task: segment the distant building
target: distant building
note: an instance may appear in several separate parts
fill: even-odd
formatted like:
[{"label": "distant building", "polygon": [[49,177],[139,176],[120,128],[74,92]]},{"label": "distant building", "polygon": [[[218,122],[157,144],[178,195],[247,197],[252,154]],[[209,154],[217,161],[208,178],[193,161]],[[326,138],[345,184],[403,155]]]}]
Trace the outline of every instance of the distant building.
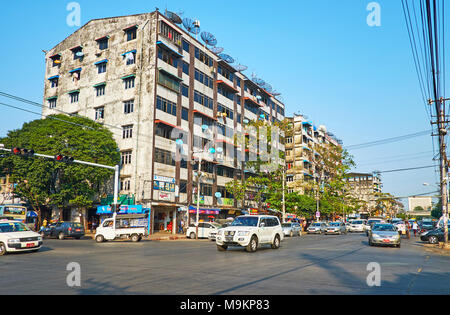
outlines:
[{"label": "distant building", "polygon": [[350,194],[355,198],[365,201],[367,204],[367,208],[364,210],[374,209],[376,205],[375,198],[375,193],[382,193],[382,184],[381,179],[378,175],[370,173],[349,173],[347,179],[351,188]]},{"label": "distant building", "polygon": [[414,196],[416,197],[412,197],[408,198],[409,211],[414,211],[417,207],[421,207],[424,211],[431,211],[432,209],[432,197],[430,196]]}]

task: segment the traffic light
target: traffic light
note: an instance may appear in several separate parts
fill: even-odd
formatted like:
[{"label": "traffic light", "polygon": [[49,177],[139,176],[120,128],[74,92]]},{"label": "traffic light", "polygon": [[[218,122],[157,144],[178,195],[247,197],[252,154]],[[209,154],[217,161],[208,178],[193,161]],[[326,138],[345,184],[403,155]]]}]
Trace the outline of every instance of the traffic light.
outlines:
[{"label": "traffic light", "polygon": [[34,150],[30,149],[21,148],[17,147],[13,147],[11,150],[12,154],[18,156],[26,157],[30,157],[34,156]]},{"label": "traffic light", "polygon": [[74,158],[72,157],[70,157],[62,155],[56,155],[54,158],[56,162],[70,163],[74,162]]}]

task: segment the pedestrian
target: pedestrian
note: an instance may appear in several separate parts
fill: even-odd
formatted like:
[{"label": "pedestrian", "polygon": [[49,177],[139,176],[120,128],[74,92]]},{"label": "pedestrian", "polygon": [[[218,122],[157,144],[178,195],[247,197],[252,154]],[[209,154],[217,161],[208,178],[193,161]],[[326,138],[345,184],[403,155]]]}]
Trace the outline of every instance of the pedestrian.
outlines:
[{"label": "pedestrian", "polygon": [[414,237],[416,237],[417,231],[418,229],[418,225],[416,221],[413,222],[413,226],[412,229],[413,227]]},{"label": "pedestrian", "polygon": [[184,226],[183,220],[180,220],[179,223],[179,228],[178,232],[179,234],[183,234],[183,224]]}]

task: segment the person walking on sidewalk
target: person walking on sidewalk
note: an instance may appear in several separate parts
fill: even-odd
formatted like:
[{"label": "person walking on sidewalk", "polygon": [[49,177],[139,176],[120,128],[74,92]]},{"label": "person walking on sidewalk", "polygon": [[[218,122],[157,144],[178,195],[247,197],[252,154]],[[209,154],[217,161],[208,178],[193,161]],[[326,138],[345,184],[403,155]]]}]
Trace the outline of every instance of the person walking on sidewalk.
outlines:
[{"label": "person walking on sidewalk", "polygon": [[416,237],[416,234],[418,230],[418,225],[416,221],[414,221],[412,227],[414,233],[414,237]]}]

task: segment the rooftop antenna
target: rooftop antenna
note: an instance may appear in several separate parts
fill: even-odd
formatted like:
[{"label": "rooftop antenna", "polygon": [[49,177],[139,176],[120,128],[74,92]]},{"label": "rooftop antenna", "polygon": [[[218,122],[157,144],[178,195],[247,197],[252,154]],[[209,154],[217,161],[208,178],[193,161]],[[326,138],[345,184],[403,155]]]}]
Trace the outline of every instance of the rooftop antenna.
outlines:
[{"label": "rooftop antenna", "polygon": [[217,40],[214,35],[208,32],[202,32],[201,34],[201,38],[205,43],[208,46],[216,46],[217,44]]},{"label": "rooftop antenna", "polygon": [[224,48],[220,47],[212,47],[211,46],[210,51],[217,55],[222,53],[224,50]]},{"label": "rooftop antenna", "polygon": [[169,11],[165,10],[165,15],[168,19],[174,23],[179,25],[182,24],[182,20],[180,16],[177,14],[173,12]]},{"label": "rooftop antenna", "polygon": [[218,55],[221,59],[230,64],[234,63],[234,59],[230,56],[226,54],[222,54],[224,53]]}]

